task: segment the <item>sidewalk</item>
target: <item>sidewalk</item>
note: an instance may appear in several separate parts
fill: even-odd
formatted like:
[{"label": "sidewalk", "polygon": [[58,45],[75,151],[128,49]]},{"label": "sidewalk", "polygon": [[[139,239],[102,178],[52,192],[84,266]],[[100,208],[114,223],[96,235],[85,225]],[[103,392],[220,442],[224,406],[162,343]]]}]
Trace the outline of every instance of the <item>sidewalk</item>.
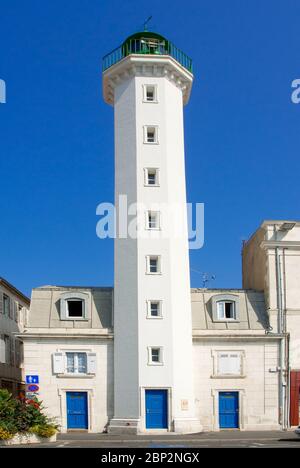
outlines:
[{"label": "sidewalk", "polygon": [[99,434],[84,432],[73,432],[59,434],[57,438],[58,441],[99,441],[107,443],[111,442],[142,441],[149,442],[162,441],[166,442],[187,441],[191,442],[196,441],[232,440],[241,441],[257,439],[262,441],[284,439],[289,439],[295,436],[294,431],[267,431],[269,432],[261,431],[246,432],[242,431],[226,431],[191,434],[176,434],[172,433],[162,434],[136,435],[116,435],[99,433]]}]

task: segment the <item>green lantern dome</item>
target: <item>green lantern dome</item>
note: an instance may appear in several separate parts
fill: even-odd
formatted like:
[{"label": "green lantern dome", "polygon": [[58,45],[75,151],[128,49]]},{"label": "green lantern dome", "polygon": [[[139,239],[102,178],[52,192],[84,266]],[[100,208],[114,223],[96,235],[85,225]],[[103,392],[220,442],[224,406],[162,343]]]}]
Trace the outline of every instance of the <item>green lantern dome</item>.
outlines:
[{"label": "green lantern dome", "polygon": [[117,63],[121,60],[130,55],[136,54],[147,55],[164,55],[170,56],[191,73],[192,73],[192,60],[184,53],[175,46],[171,42],[161,35],[150,31],[144,31],[142,32],[138,32],[130,36],[124,41],[122,45],[103,58],[103,71],[104,71]]},{"label": "green lantern dome", "polygon": [[168,40],[159,34],[147,31],[136,33],[126,39],[122,45],[122,47],[124,50],[124,54],[125,56],[129,55],[133,53],[144,54],[165,55],[169,55],[169,51],[170,49]]}]

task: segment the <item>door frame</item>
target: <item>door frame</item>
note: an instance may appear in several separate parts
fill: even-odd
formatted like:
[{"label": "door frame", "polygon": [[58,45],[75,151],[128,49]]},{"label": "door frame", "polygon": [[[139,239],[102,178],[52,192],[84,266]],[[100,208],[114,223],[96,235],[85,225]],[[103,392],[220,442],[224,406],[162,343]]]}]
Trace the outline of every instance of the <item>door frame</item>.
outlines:
[{"label": "door frame", "polygon": [[[235,415],[234,418],[234,423],[235,427],[220,427],[220,430],[224,431],[225,430],[239,430],[240,426],[240,419],[239,415],[240,411],[240,397],[239,392],[235,391],[235,392],[222,391],[224,392],[219,392],[219,399],[218,397],[219,402],[219,406],[218,410],[219,414],[219,423],[220,425],[221,415],[221,399],[226,395],[230,395],[230,396],[234,402],[234,409],[231,415]],[[238,413],[237,421],[236,422],[236,409]]]},{"label": "door frame", "polygon": [[[89,413],[88,396],[88,392],[82,391],[75,391],[71,390],[66,392],[66,398],[67,418],[67,430],[70,431],[88,431],[89,427]],[[80,394],[85,397],[84,398],[85,408],[85,413],[86,427],[68,427],[68,404],[69,404],[68,400],[68,396],[72,395],[73,394]]]},{"label": "door frame", "polygon": [[245,429],[245,417],[244,410],[246,407],[246,393],[244,389],[225,388],[212,389],[213,407],[213,431],[218,432],[222,430],[227,430],[225,429],[220,429],[219,418],[219,393],[229,392],[238,393],[239,413],[239,427],[235,430],[244,431]]},{"label": "door frame", "polygon": [[[171,402],[172,392],[170,387],[158,387],[153,386],[149,387],[141,387],[140,397],[141,419],[141,431],[149,433],[154,433],[171,432],[171,423],[172,419],[171,410]],[[146,390],[163,390],[167,392],[167,428],[161,429],[146,429]]]},{"label": "door frame", "polygon": [[68,433],[67,416],[67,392],[79,392],[87,394],[87,411],[88,429],[85,429],[89,432],[92,432],[93,418],[92,406],[92,402],[94,397],[94,393],[93,389],[79,388],[70,388],[58,389],[58,393],[60,400],[60,404],[61,426],[61,433]]}]

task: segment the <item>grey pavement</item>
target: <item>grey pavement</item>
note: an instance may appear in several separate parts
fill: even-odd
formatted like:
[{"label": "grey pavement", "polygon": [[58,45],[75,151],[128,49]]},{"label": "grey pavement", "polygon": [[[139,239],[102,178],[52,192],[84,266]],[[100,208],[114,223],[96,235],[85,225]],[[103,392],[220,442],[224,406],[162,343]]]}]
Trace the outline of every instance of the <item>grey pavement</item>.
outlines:
[{"label": "grey pavement", "polygon": [[51,444],[45,444],[20,446],[17,448],[100,448],[142,448],[153,449],[158,448],[162,449],[167,448],[183,448],[187,447],[192,448],[245,448],[300,448],[300,437],[296,436],[292,431],[286,432],[251,432],[229,431],[223,431],[218,433],[204,433],[185,435],[170,434],[160,435],[143,435],[139,436],[133,435],[120,436],[108,434],[91,434],[79,432],[75,432],[64,434],[60,434],[56,442]]}]

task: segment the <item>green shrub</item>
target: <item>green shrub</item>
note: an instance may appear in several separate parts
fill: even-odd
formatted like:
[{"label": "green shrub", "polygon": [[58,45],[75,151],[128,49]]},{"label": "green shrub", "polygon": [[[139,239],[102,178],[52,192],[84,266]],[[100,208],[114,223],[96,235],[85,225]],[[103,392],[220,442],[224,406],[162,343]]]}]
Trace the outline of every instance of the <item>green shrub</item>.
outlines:
[{"label": "green shrub", "polygon": [[42,437],[49,437],[56,432],[57,428],[51,419],[46,416],[43,412],[42,403],[35,399],[17,398],[13,398],[11,394],[6,390],[0,389],[0,428],[3,439],[18,432],[23,433],[32,432],[32,428],[35,428],[36,433]]},{"label": "green shrub", "polygon": [[47,424],[49,425],[39,426],[35,426],[30,429],[30,432],[34,433],[40,437],[49,438],[54,435],[55,435],[57,431],[57,427],[53,425]]},{"label": "green shrub", "polygon": [[14,435],[15,434],[11,433],[3,428],[1,426],[0,429],[0,440],[6,440],[11,439]]},{"label": "green shrub", "polygon": [[15,423],[10,421],[0,420],[0,429],[2,430],[10,433],[13,434],[17,433],[18,431],[17,427]]},{"label": "green shrub", "polygon": [[15,417],[16,408],[18,403],[6,389],[0,389],[0,428],[5,431],[12,433],[16,433],[18,430]]},{"label": "green shrub", "polygon": [[16,407],[15,414],[15,422],[19,432],[27,432],[31,427],[39,425],[43,426],[47,424],[48,420],[47,416],[42,413],[42,409],[41,404],[38,400],[34,399],[19,399]]}]

